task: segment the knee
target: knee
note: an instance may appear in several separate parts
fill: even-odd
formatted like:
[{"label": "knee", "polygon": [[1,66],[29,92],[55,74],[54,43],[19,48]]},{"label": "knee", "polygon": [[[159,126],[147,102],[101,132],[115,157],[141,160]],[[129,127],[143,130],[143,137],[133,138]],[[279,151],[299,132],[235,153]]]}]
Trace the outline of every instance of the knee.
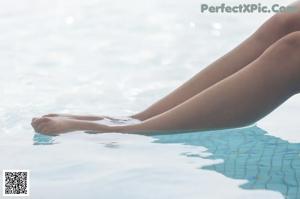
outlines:
[{"label": "knee", "polygon": [[278,13],[271,17],[269,21],[265,24],[265,30],[267,31],[260,31],[259,38],[265,39],[269,39],[273,37],[274,37],[275,40],[295,31],[300,30],[300,14],[298,13]]},{"label": "knee", "polygon": [[300,31],[296,31],[296,32],[291,33],[283,37],[268,48],[264,53],[269,60],[278,63],[276,64],[281,63],[279,67],[285,70],[285,72],[288,67],[289,69],[287,71],[300,73]]},{"label": "knee", "polygon": [[[270,65],[265,67],[271,67],[270,69],[275,73],[279,75],[283,79],[288,80],[290,88],[294,88],[294,91],[299,90],[300,76],[300,30],[289,34],[285,36],[273,45],[267,50],[266,54],[270,54],[267,57],[269,61],[266,63],[270,63]],[[274,70],[274,66],[276,66],[276,70]]]},{"label": "knee", "polygon": [[286,34],[299,30],[300,23],[299,21],[300,15],[297,11],[297,13],[279,13],[275,15],[271,18],[271,25],[272,23],[275,29],[277,28],[278,32],[285,34]]},{"label": "knee", "polygon": [[300,31],[296,31],[289,34],[283,37],[268,48],[263,54],[260,58],[262,60],[266,62],[267,64],[267,68],[269,67],[276,66],[276,71],[286,73],[300,74]]},{"label": "knee", "polygon": [[297,32],[293,32],[285,36],[276,43],[278,44],[276,44],[281,51],[283,51],[280,53],[286,54],[290,56],[294,56],[295,55],[296,60],[300,61],[300,55],[299,57],[300,51],[300,31],[295,31]]}]

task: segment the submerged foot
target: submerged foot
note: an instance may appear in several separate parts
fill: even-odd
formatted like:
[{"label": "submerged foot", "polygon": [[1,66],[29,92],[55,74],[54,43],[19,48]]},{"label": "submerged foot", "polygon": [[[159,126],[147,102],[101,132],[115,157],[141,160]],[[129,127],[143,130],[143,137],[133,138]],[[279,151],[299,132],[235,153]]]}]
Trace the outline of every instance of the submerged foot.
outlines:
[{"label": "submerged foot", "polygon": [[43,117],[39,118],[33,118],[31,123],[36,132],[42,133],[44,134],[53,135],[70,132],[73,131],[81,130],[81,128],[83,128],[82,122],[80,120],[76,120],[62,117]]}]

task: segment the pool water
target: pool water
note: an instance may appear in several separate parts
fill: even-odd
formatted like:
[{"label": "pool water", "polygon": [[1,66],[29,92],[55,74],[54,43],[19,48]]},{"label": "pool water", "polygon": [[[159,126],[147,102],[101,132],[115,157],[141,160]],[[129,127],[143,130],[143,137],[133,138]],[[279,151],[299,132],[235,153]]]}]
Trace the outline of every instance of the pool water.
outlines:
[{"label": "pool water", "polygon": [[[235,46],[255,30],[270,15],[260,14],[247,15],[243,14],[200,14],[200,2],[192,0],[181,1],[167,0],[162,1],[120,0],[54,0],[34,1],[9,0],[0,2],[0,70],[0,172],[4,169],[27,169],[31,171],[31,199],[101,198],[160,199],[172,198],[207,199],[287,198],[292,199],[300,198],[299,187],[299,159],[300,127],[297,120],[300,108],[300,97],[295,96],[255,125],[247,128],[155,136],[146,136],[111,133],[94,135],[77,132],[54,137],[50,137],[35,133],[30,125],[31,118],[48,113],[102,114],[115,116],[132,114],[142,110],[165,95],[214,60]],[[259,1],[269,4],[267,0]],[[227,1],[233,4],[238,1]]]},{"label": "pool water", "polygon": [[[300,159],[299,155],[300,149],[300,144],[296,143],[290,143],[286,141],[267,134],[267,132],[255,126],[250,128],[226,130],[183,134],[162,136],[155,142],[162,143],[181,143],[194,146],[202,146],[206,148],[210,155],[204,158],[211,159],[223,159],[222,163],[219,163],[201,167],[201,169],[215,171],[233,179],[243,179],[248,181],[240,185],[241,188],[250,190],[261,189],[277,191],[287,198],[300,198],[299,182],[300,178]],[[200,155],[191,153],[184,153],[188,157],[196,158]]]}]

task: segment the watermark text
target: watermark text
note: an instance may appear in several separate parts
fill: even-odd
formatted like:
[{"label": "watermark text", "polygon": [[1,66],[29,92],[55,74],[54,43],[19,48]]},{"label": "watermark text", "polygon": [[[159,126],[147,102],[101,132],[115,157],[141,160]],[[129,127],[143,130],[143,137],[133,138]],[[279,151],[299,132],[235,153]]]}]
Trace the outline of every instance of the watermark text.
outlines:
[{"label": "watermark text", "polygon": [[228,5],[224,3],[222,3],[218,5],[215,5],[201,4],[201,13],[273,13],[292,12],[298,12],[299,10],[300,9],[294,6],[283,6],[278,4],[274,4],[270,6],[259,4],[261,3],[255,4],[244,4],[232,5]]}]

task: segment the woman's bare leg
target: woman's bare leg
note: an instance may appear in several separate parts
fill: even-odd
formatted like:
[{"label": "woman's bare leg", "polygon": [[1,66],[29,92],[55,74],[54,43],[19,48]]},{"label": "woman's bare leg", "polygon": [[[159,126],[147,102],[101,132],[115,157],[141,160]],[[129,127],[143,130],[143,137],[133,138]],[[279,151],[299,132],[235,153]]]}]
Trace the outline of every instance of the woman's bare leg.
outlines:
[{"label": "woman's bare leg", "polygon": [[[145,120],[162,113],[182,103],[190,98],[229,76],[246,66],[259,56],[272,44],[284,36],[295,31],[300,30],[300,13],[281,13],[273,16],[267,21],[253,34],[238,46],[228,53],[208,66],[208,67],[201,71],[181,86],[143,111],[130,117],[141,120]],[[102,120],[105,116],[74,115],[59,114],[48,114],[43,117],[57,117],[57,116],[83,120]],[[297,1],[294,6],[300,6]]]},{"label": "woman's bare leg", "polygon": [[246,67],[191,98],[183,103],[163,113],[146,120],[137,125],[118,126],[111,127],[97,124],[92,122],[86,122],[71,120],[44,118],[38,119],[33,125],[37,131],[52,134],[50,133],[66,132],[76,130],[89,130],[103,132],[122,132],[133,133],[156,132],[206,130],[239,127],[251,124],[255,122],[273,110],[291,96],[300,91],[300,31],[288,35],[278,41],[269,48],[258,58]]},{"label": "woman's bare leg", "polygon": [[300,30],[300,12],[298,13],[285,13],[277,14],[272,17],[266,22],[253,34],[238,46],[228,53],[205,68],[181,86],[145,110],[131,117],[142,120],[145,120],[168,110],[178,105],[199,93],[243,68],[260,56],[269,46],[284,36],[292,32]]},{"label": "woman's bare leg", "polygon": [[300,85],[300,32],[294,32],[283,38],[270,47],[262,56],[238,72],[232,75],[176,107],[166,112],[145,121],[140,124],[127,127],[121,127],[120,130],[125,132],[140,131],[166,131],[189,130],[204,130],[226,128],[239,127],[251,124],[255,122],[273,110],[291,96],[299,91]]}]

